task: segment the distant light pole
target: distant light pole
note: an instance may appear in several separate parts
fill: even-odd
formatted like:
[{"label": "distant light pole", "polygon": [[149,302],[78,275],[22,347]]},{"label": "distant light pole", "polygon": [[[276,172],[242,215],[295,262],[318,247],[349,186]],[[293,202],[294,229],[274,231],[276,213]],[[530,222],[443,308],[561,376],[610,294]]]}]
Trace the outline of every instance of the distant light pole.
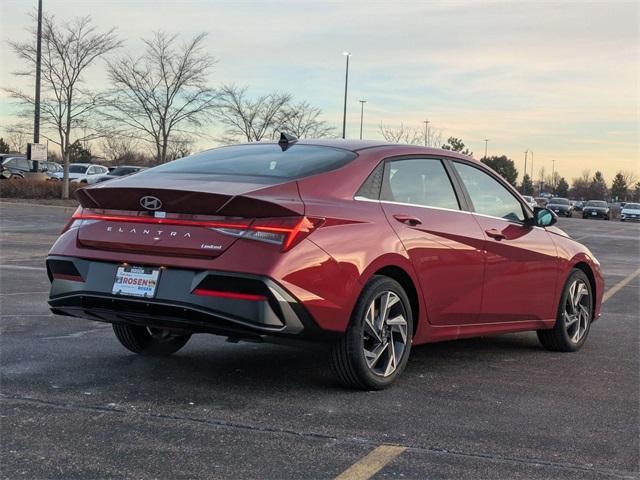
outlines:
[{"label": "distant light pole", "polygon": [[361,112],[360,131],[360,137],[359,137],[362,141],[363,135],[363,116],[364,104],[368,102],[365,100],[359,100],[359,101],[361,104]]},{"label": "distant light pole", "polygon": [[485,145],[485,151],[484,158],[487,159],[488,145],[488,143],[489,139],[484,139]]},{"label": "distant light pole", "polygon": [[551,176],[553,192],[555,195],[556,188],[555,169],[555,164],[556,160],[552,160],[552,176]]},{"label": "distant light pole", "polygon": [[523,153],[525,154],[524,163],[524,171],[526,174],[527,169],[527,165],[528,149]]},{"label": "distant light pole", "polygon": [[429,120],[426,120],[422,122],[425,123],[425,141],[425,147],[429,146],[428,145],[429,140],[428,131],[428,124],[430,123]]},{"label": "distant light pole", "polygon": [[35,107],[34,114],[34,143],[39,143],[40,129],[40,95],[41,73],[41,54],[42,46],[41,48],[42,38],[42,0],[38,0],[37,34],[36,65],[35,91],[34,106]]},{"label": "distant light pole", "polygon": [[342,54],[346,56],[345,84],[344,97],[343,123],[342,136],[343,139],[346,138],[346,123],[347,101],[348,80],[349,66],[349,60],[351,53],[346,51]]},{"label": "distant light pole", "polygon": [[[34,131],[33,140],[35,144],[39,143],[40,135],[40,104],[41,76],[42,26],[42,0],[38,0],[37,33],[36,58],[36,73],[35,84],[34,107]],[[38,171],[39,161],[33,161],[33,171]]]}]

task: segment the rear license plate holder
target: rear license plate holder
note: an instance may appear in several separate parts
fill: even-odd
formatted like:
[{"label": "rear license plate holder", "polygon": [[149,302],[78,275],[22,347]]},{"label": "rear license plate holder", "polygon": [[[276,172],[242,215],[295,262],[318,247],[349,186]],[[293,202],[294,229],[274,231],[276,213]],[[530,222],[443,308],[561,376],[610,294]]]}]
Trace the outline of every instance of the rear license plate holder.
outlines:
[{"label": "rear license plate holder", "polygon": [[131,266],[119,266],[117,270],[112,289],[112,294],[145,298],[154,298],[159,281],[160,269],[151,267]]}]

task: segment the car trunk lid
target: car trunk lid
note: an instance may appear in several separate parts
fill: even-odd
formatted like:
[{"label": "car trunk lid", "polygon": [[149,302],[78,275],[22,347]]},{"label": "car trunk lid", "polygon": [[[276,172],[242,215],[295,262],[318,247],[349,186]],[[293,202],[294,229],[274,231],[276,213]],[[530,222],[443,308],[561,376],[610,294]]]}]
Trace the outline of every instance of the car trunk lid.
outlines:
[{"label": "car trunk lid", "polygon": [[241,231],[260,219],[278,217],[300,217],[304,215],[304,205],[300,197],[295,181],[273,184],[243,179],[188,175],[148,176],[135,179],[136,175],[78,190],[76,195],[83,209],[77,220],[82,220],[78,233],[78,242],[85,247],[118,251],[181,256],[206,257],[210,258],[219,256],[238,240],[238,236],[226,234],[226,230]]}]

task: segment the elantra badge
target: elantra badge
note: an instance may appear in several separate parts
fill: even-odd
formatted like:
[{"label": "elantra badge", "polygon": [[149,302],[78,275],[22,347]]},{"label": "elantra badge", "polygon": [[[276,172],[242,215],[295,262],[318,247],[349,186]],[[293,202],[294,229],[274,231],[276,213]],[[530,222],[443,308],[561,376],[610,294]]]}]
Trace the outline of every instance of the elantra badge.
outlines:
[{"label": "elantra badge", "polygon": [[145,196],[140,199],[140,205],[144,208],[148,210],[153,210],[151,211],[159,210],[162,206],[161,200],[156,197],[152,196]]}]

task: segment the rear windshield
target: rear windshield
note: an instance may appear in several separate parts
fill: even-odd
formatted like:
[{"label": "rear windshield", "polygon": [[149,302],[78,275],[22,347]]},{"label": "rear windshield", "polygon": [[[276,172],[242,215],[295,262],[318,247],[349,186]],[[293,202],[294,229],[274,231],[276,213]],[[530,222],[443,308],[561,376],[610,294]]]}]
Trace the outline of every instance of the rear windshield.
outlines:
[{"label": "rear windshield", "polygon": [[256,144],[225,147],[209,150],[180,159],[149,169],[144,173],[177,173],[267,177],[291,179],[296,179],[336,169],[352,161],[357,156],[353,152],[331,147],[304,145],[294,145],[283,151],[278,144]]},{"label": "rear windshield", "polygon": [[588,201],[586,205],[586,206],[597,207],[605,207],[607,206],[606,202],[602,201]]},{"label": "rear windshield", "polygon": [[563,205],[569,205],[570,203],[568,199],[562,198],[553,198],[548,202],[552,204]]}]

